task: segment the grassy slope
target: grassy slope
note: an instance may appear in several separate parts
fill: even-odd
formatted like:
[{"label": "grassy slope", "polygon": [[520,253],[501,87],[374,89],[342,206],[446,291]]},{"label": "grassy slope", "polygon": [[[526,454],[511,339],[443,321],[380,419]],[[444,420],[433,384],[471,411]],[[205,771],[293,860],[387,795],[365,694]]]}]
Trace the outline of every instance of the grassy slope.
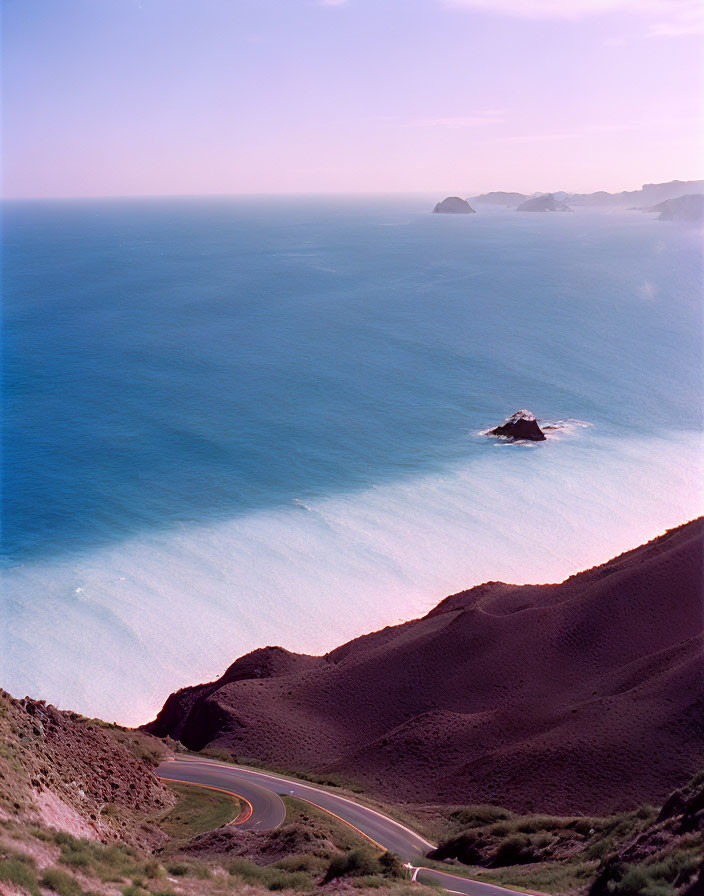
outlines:
[{"label": "grassy slope", "polygon": [[[226,826],[239,812],[239,800],[209,789],[189,787],[161,788],[150,773],[165,746],[154,738],[36,704],[27,705],[0,692],[0,894],[27,896],[83,896],[90,893],[105,896],[259,896],[272,891],[311,892],[374,892],[380,896],[401,896],[412,891],[405,874],[394,861],[385,861],[346,825],[299,801],[287,800],[288,821],[277,831],[259,835]],[[189,845],[203,840],[215,828],[215,835],[250,850],[252,855],[188,854]],[[62,810],[54,821],[61,826],[66,819],[80,830],[59,830],[41,814],[40,805],[49,796]],[[103,751],[103,777],[98,780],[89,760],[95,745]],[[141,800],[132,794],[150,778],[153,782]],[[422,896],[422,890],[412,887],[413,896]],[[120,802],[109,801],[111,790]],[[329,887],[320,882],[330,877]],[[119,786],[112,787],[119,773]]]},{"label": "grassy slope", "polygon": [[187,840],[195,836],[220,827],[233,821],[240,812],[241,804],[237,798],[217,791],[188,785],[170,784],[170,789],[174,791],[178,798],[177,804],[163,815],[159,821],[160,828],[174,840]]}]

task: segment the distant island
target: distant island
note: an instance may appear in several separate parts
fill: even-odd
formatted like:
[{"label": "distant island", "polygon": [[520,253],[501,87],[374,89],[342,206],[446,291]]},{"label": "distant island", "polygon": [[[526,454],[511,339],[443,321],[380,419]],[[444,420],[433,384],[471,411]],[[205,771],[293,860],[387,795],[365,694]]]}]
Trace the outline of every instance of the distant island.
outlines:
[{"label": "distant island", "polygon": [[599,207],[658,213],[658,220],[698,224],[704,223],[704,180],[688,181],[675,180],[663,183],[644,184],[640,190],[611,193],[602,190],[587,194],[571,193],[566,191],[526,194],[514,191],[492,191],[465,199],[458,196],[447,197],[435,205],[432,213],[457,214],[472,214],[476,211],[472,204],[498,206],[528,212],[572,211],[574,207]]},{"label": "distant island", "polygon": [[517,211],[530,212],[540,212],[569,211],[573,210],[564,203],[558,200],[550,193],[545,195],[536,197],[526,200],[518,206]]},{"label": "distant island", "polygon": [[433,210],[433,213],[458,214],[471,214],[476,212],[465,199],[455,196],[451,196],[437,203]]},{"label": "distant island", "polygon": [[704,194],[689,194],[667,200],[643,210],[648,213],[658,213],[658,220],[671,221],[680,221],[688,223],[704,223]]},{"label": "distant island", "polygon": [[494,191],[470,198],[468,201],[480,204],[486,204],[497,205],[511,208],[515,208],[521,203],[530,198],[527,194],[516,192]]},{"label": "distant island", "polygon": [[515,207],[527,200],[551,194],[557,201],[567,203],[570,207],[581,206],[601,206],[645,209],[653,206],[657,203],[687,195],[704,194],[704,180],[688,181],[673,180],[669,182],[644,184],[640,190],[611,193],[602,190],[586,194],[557,190],[548,194],[543,192],[530,194],[515,192],[494,191],[470,197],[467,201],[474,204],[498,205],[508,207]]}]

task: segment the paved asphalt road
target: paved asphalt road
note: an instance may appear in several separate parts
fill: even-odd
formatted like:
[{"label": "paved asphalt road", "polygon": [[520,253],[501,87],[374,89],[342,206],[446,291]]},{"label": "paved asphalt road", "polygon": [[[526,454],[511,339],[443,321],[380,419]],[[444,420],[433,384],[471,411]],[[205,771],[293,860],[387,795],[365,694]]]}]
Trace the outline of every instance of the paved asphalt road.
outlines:
[{"label": "paved asphalt road", "polygon": [[239,796],[245,803],[245,808],[234,822],[243,829],[264,831],[276,828],[284,822],[286,811],[279,795],[288,795],[307,801],[349,824],[381,848],[392,851],[412,867],[413,880],[439,885],[451,892],[475,896],[508,896],[517,892],[497,886],[422,867],[422,860],[434,845],[407,827],[375,810],[328,790],[279,775],[196,757],[179,757],[162,763],[155,772],[162,779],[210,787]]}]

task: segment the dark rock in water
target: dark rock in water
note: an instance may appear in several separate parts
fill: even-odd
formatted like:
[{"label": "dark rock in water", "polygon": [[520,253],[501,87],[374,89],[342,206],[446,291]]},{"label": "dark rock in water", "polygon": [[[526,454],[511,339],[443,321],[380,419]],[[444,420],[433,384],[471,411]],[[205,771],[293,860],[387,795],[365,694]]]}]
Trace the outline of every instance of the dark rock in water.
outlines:
[{"label": "dark rock in water", "polygon": [[527,200],[518,206],[517,211],[545,212],[548,211],[572,211],[565,203],[558,200],[551,194],[535,197]]},{"label": "dark rock in water", "polygon": [[471,207],[467,201],[459,197],[448,197],[436,204],[433,213],[466,214],[475,213],[475,210]]},{"label": "dark rock in water", "polygon": [[504,423],[489,431],[492,435],[509,437],[515,440],[524,440],[541,441],[546,439],[546,437],[538,424],[534,415],[530,412],[526,410],[520,410],[507,419]]}]

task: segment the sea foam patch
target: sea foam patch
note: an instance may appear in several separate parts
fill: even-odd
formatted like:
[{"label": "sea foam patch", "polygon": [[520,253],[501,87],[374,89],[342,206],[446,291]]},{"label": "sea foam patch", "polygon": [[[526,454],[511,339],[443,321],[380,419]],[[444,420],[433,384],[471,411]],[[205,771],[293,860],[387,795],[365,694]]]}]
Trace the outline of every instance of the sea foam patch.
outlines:
[{"label": "sea foam patch", "polygon": [[361,633],[423,614],[448,594],[491,579],[520,583],[554,581],[604,561],[704,511],[702,445],[693,435],[618,442],[587,429],[578,438],[548,441],[533,451],[500,451],[444,472],[323,499],[301,499],[273,510],[251,513],[224,523],[191,526],[133,539],[80,556],[19,566],[2,572],[4,628],[2,685],[16,695],[32,694],[91,715],[135,725],[153,717],[169,691],[218,676],[237,656],[262,645],[279,644],[297,652],[324,652]]}]

